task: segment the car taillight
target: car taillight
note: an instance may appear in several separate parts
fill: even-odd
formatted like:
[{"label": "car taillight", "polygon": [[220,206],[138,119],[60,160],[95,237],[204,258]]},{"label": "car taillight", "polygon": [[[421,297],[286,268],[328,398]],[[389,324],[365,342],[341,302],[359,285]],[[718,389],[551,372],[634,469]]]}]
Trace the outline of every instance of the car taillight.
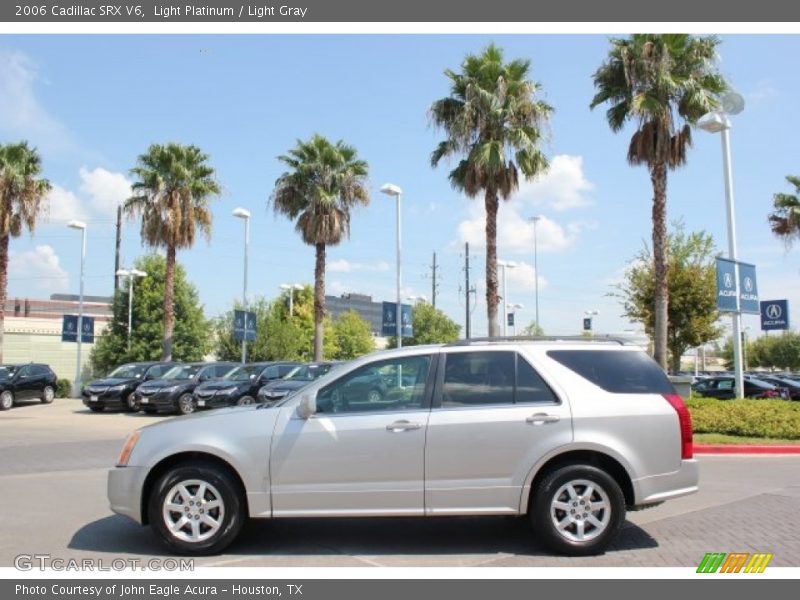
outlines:
[{"label": "car taillight", "polygon": [[681,455],[682,459],[689,459],[693,458],[693,437],[691,420],[691,416],[683,401],[682,397],[677,394],[664,394],[663,396],[670,404],[674,408],[678,415],[681,435]]}]

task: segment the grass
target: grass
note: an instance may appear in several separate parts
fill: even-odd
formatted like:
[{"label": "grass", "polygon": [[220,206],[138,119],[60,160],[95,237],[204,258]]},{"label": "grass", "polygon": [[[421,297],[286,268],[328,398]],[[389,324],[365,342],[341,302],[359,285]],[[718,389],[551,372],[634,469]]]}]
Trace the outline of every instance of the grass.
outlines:
[{"label": "grass", "polygon": [[721,445],[737,444],[756,445],[800,445],[800,440],[794,439],[780,439],[742,436],[714,433],[697,433],[693,435],[693,440],[695,444]]}]

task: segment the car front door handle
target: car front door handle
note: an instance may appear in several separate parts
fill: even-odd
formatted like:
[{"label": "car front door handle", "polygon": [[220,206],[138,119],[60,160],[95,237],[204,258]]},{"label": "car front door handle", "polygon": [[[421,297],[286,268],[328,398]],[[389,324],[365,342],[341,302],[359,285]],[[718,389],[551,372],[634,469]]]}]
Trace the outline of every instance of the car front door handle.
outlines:
[{"label": "car front door handle", "polygon": [[530,424],[537,425],[541,425],[547,423],[554,423],[560,421],[560,417],[556,415],[551,415],[543,413],[537,413],[526,418],[526,422]]},{"label": "car front door handle", "polygon": [[416,422],[412,422],[405,420],[400,420],[386,426],[386,430],[390,432],[398,432],[414,430],[421,429],[421,424]]}]

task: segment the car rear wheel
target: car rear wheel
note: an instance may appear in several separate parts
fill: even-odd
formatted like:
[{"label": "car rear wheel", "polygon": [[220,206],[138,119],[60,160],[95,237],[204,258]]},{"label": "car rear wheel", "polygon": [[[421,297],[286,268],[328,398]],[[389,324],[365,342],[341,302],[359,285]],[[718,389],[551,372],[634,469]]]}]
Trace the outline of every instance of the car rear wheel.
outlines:
[{"label": "car rear wheel", "polygon": [[14,403],[14,397],[12,392],[8,391],[4,391],[0,396],[0,410],[4,411],[9,409],[13,407]]},{"label": "car rear wheel", "polygon": [[255,403],[254,399],[250,396],[244,396],[238,400],[237,403],[238,406],[247,406],[252,405]]},{"label": "car rear wheel", "polygon": [[194,399],[192,395],[187,392],[179,397],[177,405],[178,412],[183,415],[187,415],[195,412],[196,408]]},{"label": "car rear wheel", "polygon": [[204,555],[218,553],[231,544],[240,531],[245,519],[244,506],[239,489],[228,471],[213,464],[201,463],[184,463],[171,468],[158,480],[148,501],[149,520],[160,539],[172,550],[183,554]]},{"label": "car rear wheel", "polygon": [[551,472],[537,485],[531,506],[530,517],[537,535],[546,546],[559,553],[574,556],[601,554],[616,536],[625,516],[625,501],[620,487],[614,479],[603,470],[587,465],[567,465]]},{"label": "car rear wheel", "polygon": [[41,400],[42,403],[48,404],[53,402],[55,396],[55,392],[53,387],[49,386],[45,386],[45,387],[42,393]]},{"label": "car rear wheel", "polygon": [[126,398],[126,403],[128,410],[133,412],[137,412],[141,409],[141,405],[139,401],[136,397],[135,392],[131,392]]}]

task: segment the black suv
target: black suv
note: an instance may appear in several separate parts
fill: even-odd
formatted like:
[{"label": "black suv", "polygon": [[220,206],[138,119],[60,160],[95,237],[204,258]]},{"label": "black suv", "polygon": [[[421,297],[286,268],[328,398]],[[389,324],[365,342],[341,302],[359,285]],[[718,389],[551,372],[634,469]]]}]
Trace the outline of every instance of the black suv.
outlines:
[{"label": "black suv", "polygon": [[100,412],[107,408],[125,408],[131,411],[140,411],[140,406],[134,394],[137,387],[143,382],[159,378],[179,363],[169,362],[139,362],[125,364],[118,367],[105,378],[92,381],[83,388],[82,395],[84,404],[95,412]]},{"label": "black suv", "polygon": [[44,403],[51,403],[55,396],[57,377],[48,365],[35,363],[19,365],[0,365],[0,411],[8,410],[19,401],[37,399]]},{"label": "black suv", "polygon": [[254,404],[259,389],[268,382],[282,377],[301,364],[294,362],[263,362],[243,365],[231,371],[221,379],[200,384],[194,391],[194,397],[197,408],[217,408],[237,405],[242,406]]},{"label": "black suv", "polygon": [[220,378],[236,367],[236,363],[224,362],[204,363],[206,362],[177,365],[164,374],[161,378],[142,383],[135,391],[136,400],[146,413],[165,412],[176,412],[180,414],[189,414],[195,411],[195,405],[192,393],[200,383]]}]

